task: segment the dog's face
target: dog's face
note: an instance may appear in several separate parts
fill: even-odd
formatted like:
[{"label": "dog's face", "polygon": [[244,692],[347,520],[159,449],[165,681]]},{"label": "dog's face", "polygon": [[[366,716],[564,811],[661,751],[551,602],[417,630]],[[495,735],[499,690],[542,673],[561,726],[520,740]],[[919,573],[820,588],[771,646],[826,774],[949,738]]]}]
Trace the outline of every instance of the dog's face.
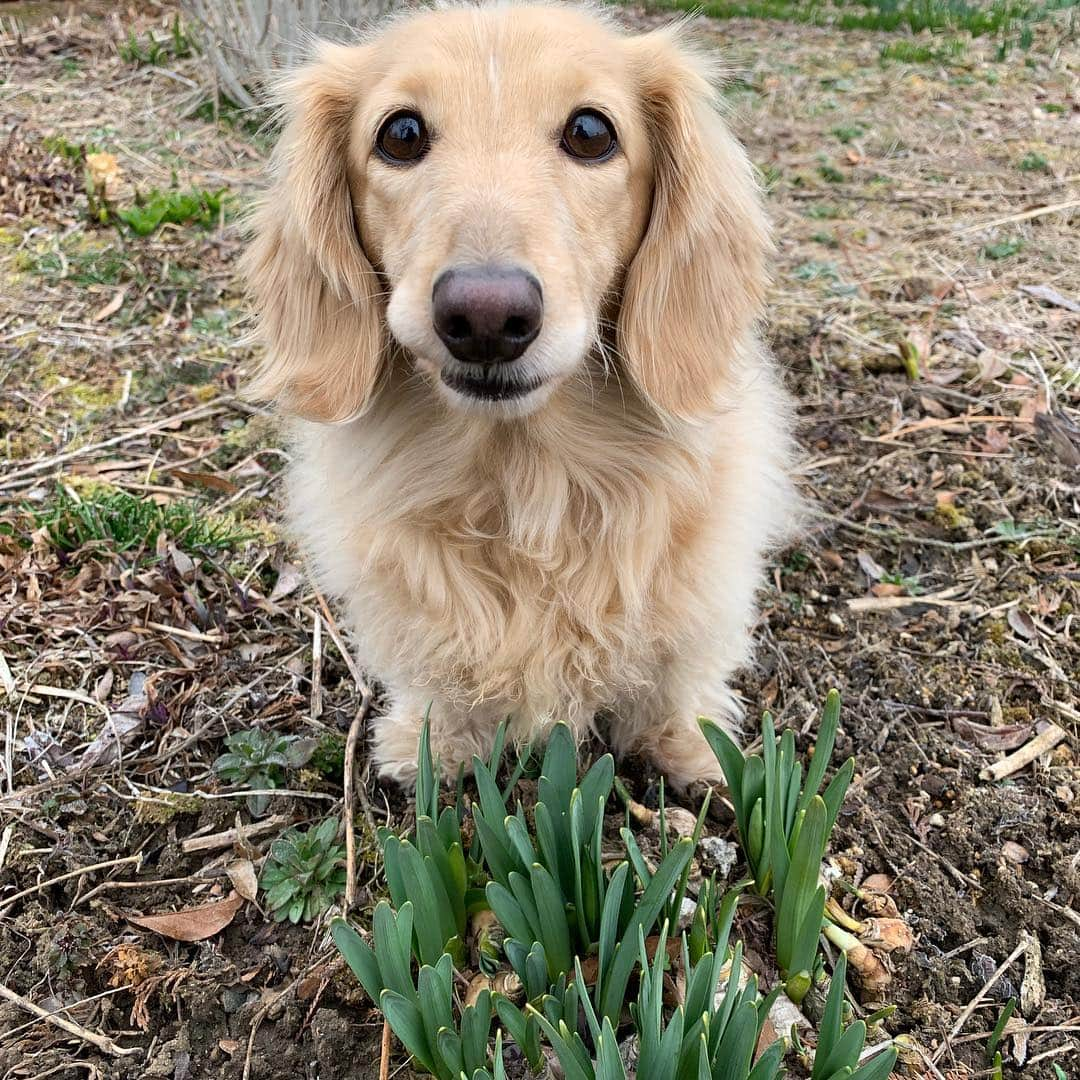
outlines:
[{"label": "dog's face", "polygon": [[461,9],[404,22],[375,43],[371,66],[380,73],[355,114],[350,147],[361,236],[370,260],[382,270],[389,286],[388,329],[453,406],[523,413],[541,405],[560,381],[580,370],[597,336],[603,306],[636,249],[648,218],[652,175],[651,153],[626,49],[610,47],[623,42],[572,11],[553,19],[551,11],[504,9],[498,13]]},{"label": "dog's face", "polygon": [[691,416],[709,408],[760,304],[766,234],[746,162],[715,113],[701,60],[671,32],[627,37],[593,15],[566,8],[498,6],[442,9],[405,17],[363,46],[324,46],[318,61],[285,84],[284,101],[290,117],[278,151],[279,184],[256,218],[256,242],[247,260],[269,350],[257,387],[297,411],[322,420],[355,416],[372,398],[389,357],[413,364],[451,406],[507,418],[540,409],[567,379],[600,375],[600,358],[612,350],[634,385],[659,411]]}]

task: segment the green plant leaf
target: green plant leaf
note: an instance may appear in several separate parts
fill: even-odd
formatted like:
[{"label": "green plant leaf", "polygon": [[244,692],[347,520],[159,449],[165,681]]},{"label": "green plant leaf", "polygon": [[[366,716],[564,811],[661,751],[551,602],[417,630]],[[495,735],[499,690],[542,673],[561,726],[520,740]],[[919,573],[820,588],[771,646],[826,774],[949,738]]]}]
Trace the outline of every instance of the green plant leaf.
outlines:
[{"label": "green plant leaf", "polygon": [[462,1010],[460,1029],[464,1071],[470,1073],[486,1065],[488,1038],[492,1015],[492,1005],[491,994],[486,990],[481,990],[474,1003]]},{"label": "green plant leaf", "polygon": [[600,1013],[614,1022],[618,1021],[630,976],[637,961],[637,940],[639,932],[647,935],[654,926],[666,900],[693,853],[693,842],[685,837],[676,842],[651,879],[631,917],[621,940],[614,950],[609,968],[604,974],[603,992],[600,996]]},{"label": "green plant leaf", "polygon": [[742,751],[727,733],[710,720],[699,718],[698,723],[705,738],[721,766],[735,810],[737,824],[741,835],[745,836],[749,817],[749,807],[745,802],[743,775],[746,760]]},{"label": "green plant leaf", "polygon": [[851,1074],[850,1080],[885,1080],[892,1072],[899,1054],[895,1048],[889,1048],[862,1065]]},{"label": "green plant leaf", "polygon": [[[826,808],[822,799],[815,795],[806,809],[797,845],[791,860],[790,870],[782,883],[778,874],[775,880],[778,901],[776,923],[777,958],[783,971],[789,973],[813,966],[799,963],[795,951],[796,937],[805,934],[804,922],[807,911],[817,905],[817,893],[821,891],[821,903],[824,904],[823,890],[818,890],[818,881],[825,843]],[[777,869],[774,859],[774,874]]]},{"label": "green plant leaf", "polygon": [[829,689],[819,724],[814,754],[806,774],[806,782],[799,800],[798,809],[805,810],[810,800],[820,789],[834,748],[841,707],[841,699],[838,689]]},{"label": "green plant leaf", "polygon": [[573,962],[565,902],[559,886],[546,868],[538,863],[532,867],[531,879],[541,931],[540,938],[547,952],[549,973],[553,982],[561,974],[571,970]]},{"label": "green plant leaf", "polygon": [[391,990],[387,989],[382,992],[380,1000],[380,1008],[397,1038],[413,1058],[428,1072],[434,1075],[441,1075],[435,1064],[435,1054],[428,1042],[419,1007],[415,1004]]},{"label": "green plant leaf", "polygon": [[331,935],[334,943],[372,1001],[378,1003],[384,986],[374,951],[362,938],[360,934],[342,918],[335,918],[331,924]]},{"label": "green plant leaf", "polygon": [[508,888],[492,880],[486,887],[486,895],[490,908],[509,937],[515,939],[526,948],[536,937],[519,904]]}]

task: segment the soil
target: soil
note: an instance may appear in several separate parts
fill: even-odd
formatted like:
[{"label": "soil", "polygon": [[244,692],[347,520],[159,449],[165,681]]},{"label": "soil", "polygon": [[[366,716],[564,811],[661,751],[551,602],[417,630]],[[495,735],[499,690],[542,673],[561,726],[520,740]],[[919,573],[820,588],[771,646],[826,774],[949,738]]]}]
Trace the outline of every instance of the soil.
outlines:
[{"label": "soil", "polygon": [[[0,11],[0,429],[8,460],[0,480],[0,712],[5,720],[0,799],[0,984],[138,1053],[114,1057],[0,999],[0,1077],[333,1078],[377,1077],[382,1021],[337,959],[322,921],[293,928],[246,902],[224,931],[190,944],[138,929],[126,916],[180,910],[229,895],[233,863],[258,864],[284,823],[313,823],[342,810],[341,760],[289,772],[288,792],[269,799],[274,831],[256,831],[244,801],[212,770],[227,734],[253,727],[315,737],[336,754],[358,707],[357,684],[334,639],[336,624],[275,527],[274,494],[284,454],[267,413],[234,397],[250,354],[235,261],[244,240],[232,212],[202,227],[167,225],[146,238],[88,220],[86,153],[114,154],[106,200],[120,208],[155,189],[227,190],[238,209],[257,186],[269,140],[242,116],[200,108],[207,81],[196,56],[142,66],[121,54],[130,33],[167,38],[174,9],[151,2],[122,9],[34,3]],[[916,941],[910,955],[891,957],[889,1032],[909,1036],[905,1075],[959,1078],[985,1074],[984,1044],[1004,1002],[1016,995],[1025,1005],[1005,1046],[1005,1076],[1080,1076],[1080,637],[1080,308],[1080,98],[1076,39],[1064,17],[1039,24],[1027,50],[967,38],[963,54],[922,62],[884,61],[880,50],[899,36],[741,19],[702,25],[729,62],[731,120],[763,174],[779,243],[769,333],[799,403],[803,488],[815,507],[800,543],[777,555],[763,593],[755,667],[739,679],[751,718],[766,708],[809,749],[826,689],[840,687],[845,703],[836,757],[854,754],[858,770],[832,843],[832,859],[849,882],[883,873]],[[82,497],[104,485],[163,504],[189,499],[242,537],[190,552],[176,535],[144,550],[95,541],[65,552],[39,526],[62,486]],[[361,761],[364,822],[402,824],[407,808],[401,792],[380,787]],[[1066,734],[1054,748],[999,782],[982,771],[1055,724]],[[957,1032],[953,1026],[1027,933],[1042,947],[1041,981],[1028,954],[1018,955]],[[361,841],[359,910],[368,911],[383,888],[370,838]],[[640,762],[619,766],[636,797],[654,804],[657,778]],[[764,974],[768,944],[751,909],[742,924]],[[196,841],[237,826],[243,836],[203,850]],[[732,835],[720,805],[708,832]],[[670,16],[627,11],[642,26]]]}]

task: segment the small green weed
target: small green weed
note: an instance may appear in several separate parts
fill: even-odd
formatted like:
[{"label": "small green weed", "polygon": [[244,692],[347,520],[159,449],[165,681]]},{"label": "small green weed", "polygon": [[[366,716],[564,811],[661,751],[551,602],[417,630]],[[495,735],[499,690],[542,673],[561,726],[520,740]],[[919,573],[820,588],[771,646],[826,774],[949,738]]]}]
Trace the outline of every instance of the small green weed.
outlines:
[{"label": "small green weed", "polygon": [[155,189],[146,195],[137,198],[135,206],[116,210],[116,217],[137,235],[144,236],[152,234],[163,224],[187,225],[195,224],[205,228],[213,227],[220,219],[228,200],[225,188],[214,192],[196,189],[186,192],[175,190],[163,192]]},{"label": "small green weed", "polygon": [[829,248],[838,248],[839,242],[833,234],[825,232],[818,232],[812,235],[811,239],[815,242],[819,243]]},{"label": "small green weed", "polygon": [[828,204],[811,204],[806,207],[805,212],[806,216],[815,220],[835,220],[844,216],[842,209],[836,206]]},{"label": "small green weed", "polygon": [[218,551],[230,549],[247,537],[232,519],[210,513],[192,501],[178,500],[163,506],[115,489],[103,487],[80,496],[60,487],[47,507],[27,507],[37,529],[44,529],[51,542],[62,551],[76,552],[88,545],[105,548],[118,553],[153,547],[159,536],[165,534],[180,548],[193,552],[204,550]]},{"label": "small green weed", "polygon": [[839,184],[844,182],[846,178],[840,170],[829,164],[823,164],[818,167],[818,173],[823,179],[829,183]]},{"label": "small green weed", "polygon": [[1049,171],[1049,163],[1046,157],[1037,152],[1028,152],[1019,162],[1019,169],[1024,172],[1045,172]]},{"label": "small green weed", "polygon": [[809,260],[796,267],[793,272],[793,276],[800,281],[809,282],[821,280],[836,281],[840,279],[838,269],[834,263]]},{"label": "small green weed", "polygon": [[1012,238],[985,245],[982,250],[983,254],[988,258],[994,260],[1001,260],[1017,254],[1024,248],[1024,242],[1018,238]]},{"label": "small green weed", "polygon": [[[213,764],[213,771],[227,783],[259,790],[274,789],[283,784],[285,769],[300,768],[311,760],[317,748],[316,740],[282,735],[253,728],[228,735],[225,740],[228,752],[218,757]],[[268,808],[270,796],[263,794],[251,794],[246,799],[248,811],[255,817],[262,816]]]},{"label": "small green weed", "polygon": [[43,135],[41,142],[43,149],[57,156],[74,165],[83,165],[87,154],[97,152],[101,149],[93,144],[72,142],[62,135],[57,134]]},{"label": "small green weed", "polygon": [[957,60],[965,54],[965,46],[962,41],[955,39],[946,39],[940,44],[927,44],[906,39],[902,39],[883,44],[880,51],[880,58],[883,62],[894,61],[908,63],[946,63]]},{"label": "small green weed", "polygon": [[62,251],[56,246],[46,251],[26,255],[24,263],[25,268],[44,278],[51,284],[66,280],[80,286],[97,285],[116,285],[131,279],[134,273],[134,268],[121,248],[109,245],[104,247],[82,246]]},{"label": "small green weed", "polygon": [[260,885],[265,891],[265,902],[275,921],[310,922],[327,910],[345,890],[346,870],[342,864],[346,849],[335,843],[340,824],[336,818],[328,818],[317,827],[306,830],[290,829],[271,845],[270,854],[260,880]]},{"label": "small green weed", "polygon": [[865,133],[865,129],[862,125],[856,124],[851,125],[842,125],[832,128],[832,134],[842,143],[847,144],[858,138]]},{"label": "small green weed", "polygon": [[175,15],[168,36],[158,39],[152,30],[147,31],[147,39],[145,43],[138,39],[133,30],[129,32],[127,39],[120,45],[118,50],[121,58],[127,63],[139,66],[156,66],[173,60],[186,58],[192,55],[194,47],[184,28],[179,15]]}]

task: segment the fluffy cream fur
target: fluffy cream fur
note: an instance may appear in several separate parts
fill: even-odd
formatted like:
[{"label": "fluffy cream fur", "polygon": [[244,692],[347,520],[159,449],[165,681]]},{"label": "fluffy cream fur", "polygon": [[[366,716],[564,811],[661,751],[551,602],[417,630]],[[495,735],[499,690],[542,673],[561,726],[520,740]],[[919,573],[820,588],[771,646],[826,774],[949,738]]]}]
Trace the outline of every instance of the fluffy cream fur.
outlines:
[{"label": "fluffy cream fur", "polygon": [[[297,417],[287,502],[289,520],[329,591],[346,604],[363,663],[388,686],[389,707],[375,724],[374,753],[384,775],[407,779],[414,771],[418,726],[430,703],[433,740],[448,772],[486,751],[498,722],[509,715],[521,737],[562,718],[583,731],[602,712],[615,747],[650,754],[675,784],[716,776],[716,766],[695,725],[700,713],[730,724],[739,712],[727,680],[747,658],[764,552],[792,525],[790,408],[754,328],[764,295],[767,231],[749,166],[717,114],[708,65],[678,27],[632,38],[593,13],[572,8],[492,5],[410,14],[359,47],[330,47],[285,85],[286,128],[278,151],[276,184],[258,216],[247,264],[267,349],[254,389]],[[545,329],[521,362],[543,385],[524,402],[478,406],[447,390],[438,377],[447,358],[431,331],[430,283],[445,266],[494,259],[528,266],[544,283]],[[370,149],[380,117],[404,105],[423,111],[438,135],[426,160],[404,169],[375,160]],[[565,160],[556,138],[567,115],[584,104],[602,106],[617,126],[621,154],[597,167]]]}]

